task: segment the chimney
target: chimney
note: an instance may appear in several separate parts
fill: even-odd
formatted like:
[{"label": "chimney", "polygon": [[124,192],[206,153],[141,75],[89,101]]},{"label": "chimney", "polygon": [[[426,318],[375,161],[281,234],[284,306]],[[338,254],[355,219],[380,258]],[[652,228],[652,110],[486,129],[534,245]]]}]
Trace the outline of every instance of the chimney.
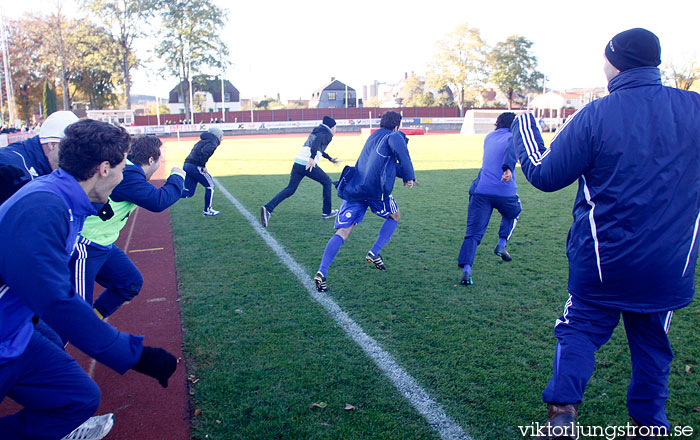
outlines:
[{"label": "chimney", "polygon": [[334,81],[335,79],[335,77],[331,77],[331,81]]},{"label": "chimney", "polygon": [[405,79],[407,79],[408,75],[406,71],[405,74]]}]

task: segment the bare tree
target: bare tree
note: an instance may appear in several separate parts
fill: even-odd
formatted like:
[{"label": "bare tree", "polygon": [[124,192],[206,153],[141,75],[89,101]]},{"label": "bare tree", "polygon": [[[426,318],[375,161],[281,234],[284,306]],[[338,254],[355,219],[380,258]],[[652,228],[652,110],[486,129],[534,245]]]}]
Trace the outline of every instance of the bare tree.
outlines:
[{"label": "bare tree", "polygon": [[82,0],[82,5],[88,9],[110,33],[113,40],[118,43],[118,50],[115,55],[121,70],[122,82],[124,86],[125,104],[127,109],[131,108],[130,94],[131,84],[131,70],[138,67],[139,62],[135,55],[134,46],[135,39],[144,35],[144,23],[145,19],[152,16],[157,4],[157,0]]},{"label": "bare tree", "polygon": [[690,90],[696,81],[700,80],[700,64],[698,64],[697,57],[686,57],[682,60],[672,60],[666,63],[663,70],[663,76],[666,83],[674,87],[684,90]]}]

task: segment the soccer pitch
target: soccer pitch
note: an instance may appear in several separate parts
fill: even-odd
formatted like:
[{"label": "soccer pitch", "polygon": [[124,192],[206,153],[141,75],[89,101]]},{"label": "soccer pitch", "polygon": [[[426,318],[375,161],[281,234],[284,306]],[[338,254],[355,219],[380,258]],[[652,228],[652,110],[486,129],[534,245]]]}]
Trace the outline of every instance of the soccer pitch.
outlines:
[{"label": "soccer pitch", "polygon": [[[492,254],[500,218],[496,212],[476,256],[473,287],[460,286],[456,259],[466,227],[468,188],[480,168],[483,136],[435,135],[412,137],[408,145],[420,185],[410,191],[397,180],[394,195],[403,214],[396,233],[382,251],[388,271],[377,271],[363,259],[374,241],[382,220],[371,213],[357,226],[329,269],[329,297],[400,365],[467,435],[475,439],[523,439],[519,427],[546,421],[541,392],[549,378],[554,347],[553,326],[567,299],[567,267],[565,244],[576,186],[549,195],[538,191],[517,175],[523,211],[508,247],[514,260],[507,264]],[[408,439],[439,438],[439,434],[329,314],[217,187],[213,207],[222,212],[218,217],[202,218],[203,189],[200,185],[194,198],[183,200],[171,208],[188,373],[192,375],[191,406],[202,411],[193,417],[193,439],[244,439]],[[208,169],[235,199],[257,219],[259,208],[287,184],[292,163],[306,136],[232,138],[225,139],[208,164]],[[310,277],[315,273],[328,239],[333,233],[333,221],[321,219],[321,185],[305,178],[295,195],[280,204],[271,217],[268,232]],[[675,314],[669,335],[675,351],[669,384],[671,394],[666,408],[672,425],[691,426],[700,433],[699,397],[700,308],[697,301]],[[624,401],[631,368],[622,324],[609,343],[598,352],[596,369],[581,406],[579,424],[593,426],[624,425],[628,420]],[[353,165],[364,143],[364,137],[338,135],[329,146],[327,153],[344,161],[337,166],[322,160],[321,167],[334,179],[345,165]],[[166,141],[168,167],[181,164],[196,139]],[[334,193],[334,208],[341,203]]]}]

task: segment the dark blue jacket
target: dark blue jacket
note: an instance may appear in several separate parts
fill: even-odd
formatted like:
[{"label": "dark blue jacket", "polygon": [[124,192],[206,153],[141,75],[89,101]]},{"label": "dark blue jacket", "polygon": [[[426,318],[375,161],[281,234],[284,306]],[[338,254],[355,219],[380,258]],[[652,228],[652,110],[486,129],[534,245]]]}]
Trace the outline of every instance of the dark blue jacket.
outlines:
[{"label": "dark blue jacket", "polygon": [[28,181],[40,176],[46,175],[52,172],[50,165],[43,151],[38,135],[19,142],[14,143],[0,149],[0,164],[5,165],[12,165],[24,171],[25,175],[25,180]]},{"label": "dark blue jacket", "polygon": [[330,160],[331,158],[325,151],[329,143],[332,141],[333,133],[329,127],[324,124],[321,124],[314,128],[303,145],[310,148],[310,157],[315,158],[318,151],[320,151],[323,157]]},{"label": "dark blue jacket", "polygon": [[[518,162],[513,153],[512,136],[510,129],[506,128],[500,128],[490,133],[485,137],[482,164],[479,174],[470,187],[469,194],[482,194],[503,197],[511,197],[517,194],[516,174],[515,165]],[[512,170],[512,179],[507,182],[502,182],[501,179],[506,168]]]},{"label": "dark blue jacket", "polygon": [[213,154],[220,143],[220,142],[217,136],[208,132],[203,132],[200,136],[200,140],[194,146],[190,153],[185,160],[185,163],[190,163],[196,166],[204,167],[209,159]]},{"label": "dark blue jacket", "polygon": [[348,176],[346,182],[342,181],[338,188],[339,197],[349,201],[354,200],[383,200],[392,193],[395,180],[398,176],[405,182],[415,179],[414,170],[407,147],[407,139],[404,133],[399,131],[394,132],[385,128],[381,128],[370,135],[367,140],[354,168]]},{"label": "dark blue jacket", "polygon": [[88,304],[76,293],[72,285],[68,263],[79,233],[87,216],[96,214],[96,210],[75,178],[63,170],[57,170],[47,176],[38,178],[26,185],[0,206],[0,307],[0,364],[10,361],[23,353],[33,332],[32,317],[37,315],[62,337],[93,358],[123,374],[139,360],[143,347],[142,338],[119,332],[109,324],[99,319]]},{"label": "dark blue jacket", "polygon": [[688,305],[694,294],[696,260],[698,255],[698,228],[700,221],[700,94],[662,86],[659,69],[652,67],[643,67],[621,72],[608,83],[610,95],[587,105],[570,118],[555,136],[550,149],[546,149],[532,115],[518,115],[512,126],[514,144],[525,175],[534,186],[544,191],[556,191],[578,180],[578,191],[573,210],[573,221],[567,240],[567,253],[569,260],[569,292],[577,299],[611,309],[647,313],[677,309]]},{"label": "dark blue jacket", "polygon": [[110,196],[110,204],[115,214],[109,219],[104,221],[95,216],[87,217],[81,236],[85,238],[82,242],[102,249],[109,249],[118,238],[120,232],[126,224],[131,213],[139,206],[153,212],[162,212],[180,199],[183,188],[183,178],[176,174],[169,176],[166,182],[161,188],[157,188],[146,179],[146,175],[141,166],[128,161],[123,171],[123,180],[115,187]]},{"label": "dark blue jacket", "polygon": [[135,204],[153,212],[161,212],[168,208],[180,199],[183,189],[184,180],[180,175],[172,174],[168,177],[165,184],[159,188],[147,181],[145,174],[141,166],[132,163],[128,163],[123,170],[123,180],[115,188],[109,198],[115,202],[126,201]]}]

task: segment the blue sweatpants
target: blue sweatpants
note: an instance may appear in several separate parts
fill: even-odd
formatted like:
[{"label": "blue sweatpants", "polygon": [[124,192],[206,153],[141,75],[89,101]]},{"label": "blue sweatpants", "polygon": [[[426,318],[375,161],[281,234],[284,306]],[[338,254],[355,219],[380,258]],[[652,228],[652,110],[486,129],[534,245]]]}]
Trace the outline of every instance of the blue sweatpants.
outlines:
[{"label": "blue sweatpants", "polygon": [[[124,302],[132,300],[140,291],[143,284],[142,275],[125,253],[114,244],[107,250],[83,242],[82,237],[78,243],[69,263],[72,274],[73,283],[77,293],[97,310],[103,317],[107,317],[114,313]],[[93,303],[94,282],[101,284],[105,289]]]},{"label": "blue sweatpants", "polygon": [[554,332],[557,342],[553,366],[553,375],[543,393],[543,401],[549,403],[573,404],[581,402],[586,385],[594,370],[595,352],[609,340],[622,315],[631,356],[632,374],[627,395],[628,414],[643,426],[663,426],[670,429],[668,420],[665,413],[665,405],[668,395],[667,383],[673,354],[667,335],[673,312],[639,313],[602,309],[569,296],[563,315],[556,322]]},{"label": "blue sweatpants", "polygon": [[182,194],[182,198],[189,198],[195,195],[197,184],[201,184],[205,188],[204,207],[204,211],[210,210],[213,199],[214,185],[213,180],[210,174],[203,171],[203,167],[199,167],[190,163],[185,163],[183,169],[186,173],[184,188]]},{"label": "blue sweatpants", "polygon": [[62,348],[47,339],[39,331],[34,331],[28,346],[21,356],[9,362],[0,364],[0,402],[7,395],[25,408],[12,415],[0,418],[0,438],[4,440],[36,439],[57,440],[63,438],[95,413],[100,403],[100,390],[95,383],[75,361]]},{"label": "blue sweatpants", "polygon": [[480,194],[471,194],[469,198],[468,215],[466,231],[465,235],[458,258],[458,264],[460,268],[466,265],[472,266],[473,264],[477,247],[480,243],[487,228],[494,208],[501,214],[502,218],[499,230],[499,237],[508,241],[517,223],[517,219],[522,209],[518,196],[503,197]]}]

